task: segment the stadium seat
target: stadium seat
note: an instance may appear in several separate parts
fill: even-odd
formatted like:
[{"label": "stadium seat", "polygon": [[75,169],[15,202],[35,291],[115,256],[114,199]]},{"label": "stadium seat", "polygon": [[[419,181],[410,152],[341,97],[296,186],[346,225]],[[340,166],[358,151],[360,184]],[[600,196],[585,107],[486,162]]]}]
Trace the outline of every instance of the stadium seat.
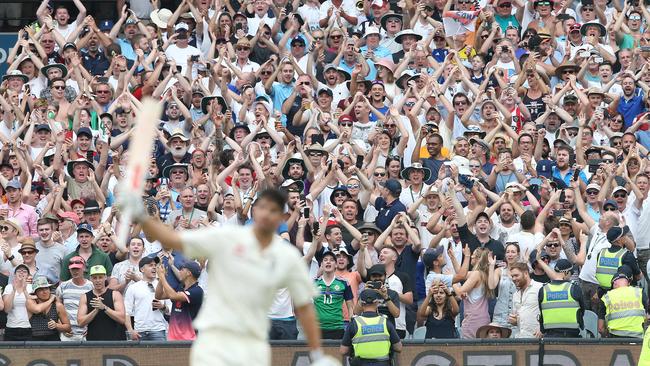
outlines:
[{"label": "stadium seat", "polygon": [[584,327],[582,334],[583,338],[600,338],[600,335],[598,331],[598,316],[592,311],[586,310],[583,317]]},{"label": "stadium seat", "polygon": [[426,331],[426,327],[422,326],[415,329],[413,334],[412,337],[415,340],[423,340],[425,339]]}]

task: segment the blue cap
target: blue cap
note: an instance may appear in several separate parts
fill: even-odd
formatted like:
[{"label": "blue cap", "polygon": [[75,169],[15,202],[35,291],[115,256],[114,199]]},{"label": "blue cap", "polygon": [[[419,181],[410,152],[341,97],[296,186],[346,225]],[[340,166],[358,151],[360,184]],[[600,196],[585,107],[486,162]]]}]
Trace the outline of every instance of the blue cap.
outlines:
[{"label": "blue cap", "polygon": [[618,209],[618,205],[617,202],[611,199],[609,199],[605,201],[603,205],[603,210],[607,205],[611,205],[615,207],[614,208]]},{"label": "blue cap", "polygon": [[44,124],[40,124],[36,125],[35,130],[37,132],[42,130],[51,131],[51,130],[50,126],[46,123],[42,123]]},{"label": "blue cap", "polygon": [[99,25],[99,29],[102,31],[109,31],[113,28],[114,24],[115,23],[111,20],[102,20]]},{"label": "blue cap", "polygon": [[84,223],[80,223],[77,228],[77,233],[83,232],[87,232],[94,236],[93,229],[91,225],[86,222],[82,222]]},{"label": "blue cap", "polygon": [[401,193],[402,189],[401,183],[398,180],[394,179],[388,179],[382,184],[381,185],[385,188],[389,190],[394,197],[398,197]]},{"label": "blue cap", "polygon": [[630,232],[629,228],[627,225],[623,227],[615,226],[610,228],[606,233],[607,239],[610,243],[612,243],[617,240],[621,238]]},{"label": "blue cap", "polygon": [[11,188],[18,189],[22,189],[22,186],[20,182],[17,178],[15,178],[8,182],[5,188]]},{"label": "blue cap", "polygon": [[200,276],[201,270],[200,265],[196,262],[187,260],[179,269],[188,269],[195,279],[196,279]]},{"label": "blue cap", "polygon": [[76,134],[77,136],[77,137],[84,134],[91,138],[92,138],[92,132],[90,128],[87,127],[83,127],[79,129]]},{"label": "blue cap", "polygon": [[422,256],[422,259],[423,263],[427,266],[431,266],[433,261],[438,259],[443,253],[445,248],[441,245],[440,245],[435,248],[428,248]]},{"label": "blue cap", "polygon": [[537,162],[537,164],[536,169],[538,174],[547,178],[551,178],[552,176],[552,168],[554,165],[553,161],[549,160],[541,160]]}]

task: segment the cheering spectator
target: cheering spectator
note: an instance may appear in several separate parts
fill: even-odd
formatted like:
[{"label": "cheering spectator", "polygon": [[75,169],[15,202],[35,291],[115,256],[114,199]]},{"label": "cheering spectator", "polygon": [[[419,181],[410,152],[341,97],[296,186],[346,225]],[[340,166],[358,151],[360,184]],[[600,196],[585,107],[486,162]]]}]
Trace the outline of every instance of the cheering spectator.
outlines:
[{"label": "cheering spectator", "polygon": [[71,331],[71,325],[63,304],[58,301],[56,296],[51,291],[52,284],[48,283],[47,278],[42,276],[35,277],[31,285],[35,298],[28,297],[26,305],[32,330],[32,340],[39,341],[60,341],[59,333],[67,333]]},{"label": "cheering spectator", "polygon": [[[170,313],[167,305],[167,301],[155,299],[155,292],[158,282],[156,275],[157,265],[161,260],[157,257],[145,257],[139,260],[139,269],[142,274],[142,280],[136,282],[128,287],[125,294],[124,301],[126,314],[125,323],[128,334],[131,340],[140,340],[163,341],[167,339],[166,333],[168,325],[164,315]],[[131,317],[133,317],[135,324],[132,323]]]},{"label": "cheering spectator", "polygon": [[79,325],[77,316],[81,297],[84,297],[86,293],[93,290],[93,283],[84,277],[86,262],[83,257],[76,256],[69,259],[68,270],[71,276],[71,279],[60,283],[56,290],[56,295],[58,299],[58,303],[62,303],[64,307],[71,326],[70,330],[66,332],[61,332],[61,341],[80,341],[85,340],[87,330],[86,326]]},{"label": "cheering spectator", "polygon": [[125,319],[124,304],[122,295],[117,291],[113,291],[107,287],[107,272],[104,266],[100,265],[95,265],[90,268],[89,272],[91,281],[93,285],[93,289],[87,292],[80,298],[77,319],[79,326],[87,326],[87,331],[86,340],[124,340],[126,335],[124,325]]}]

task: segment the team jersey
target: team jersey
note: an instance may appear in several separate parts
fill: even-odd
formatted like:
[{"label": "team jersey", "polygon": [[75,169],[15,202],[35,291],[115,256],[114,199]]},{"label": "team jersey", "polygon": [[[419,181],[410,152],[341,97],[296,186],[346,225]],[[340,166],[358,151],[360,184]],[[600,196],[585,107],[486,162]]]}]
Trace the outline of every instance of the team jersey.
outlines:
[{"label": "team jersey", "polygon": [[329,330],[344,329],[344,318],[342,308],[344,302],[353,299],[353,294],[351,288],[345,279],[337,277],[328,285],[322,277],[314,281],[317,288],[318,293],[313,302],[319,319],[320,324],[322,329]]},{"label": "team jersey", "polygon": [[197,316],[203,300],[203,290],[198,285],[198,283],[195,283],[187,289],[183,290],[182,292],[185,297],[185,301],[173,301],[173,305],[171,311],[169,325],[168,340],[194,340],[196,337],[196,333],[192,324],[193,320]]}]

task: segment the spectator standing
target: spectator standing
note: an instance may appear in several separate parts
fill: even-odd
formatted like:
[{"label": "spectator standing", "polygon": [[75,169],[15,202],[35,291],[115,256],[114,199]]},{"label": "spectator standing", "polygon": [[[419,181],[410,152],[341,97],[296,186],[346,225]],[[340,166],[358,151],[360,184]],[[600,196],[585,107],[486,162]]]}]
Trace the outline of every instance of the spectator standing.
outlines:
[{"label": "spectator standing", "polygon": [[113,267],[109,257],[106,253],[103,252],[93,244],[93,239],[94,235],[92,227],[87,223],[81,223],[77,229],[77,239],[79,243],[78,247],[71,253],[65,257],[62,263],[61,280],[66,281],[71,278],[69,271],[66,271],[72,258],[78,256],[83,257],[86,263],[84,276],[88,279],[90,275],[89,272],[90,267],[97,265],[101,265],[106,269],[107,273],[111,273]]},{"label": "spectator standing", "polygon": [[512,312],[509,317],[508,322],[512,325],[518,327],[517,331],[512,338],[536,338],[539,334],[539,325],[538,318],[540,311],[538,301],[538,294],[542,286],[542,284],[531,279],[529,273],[528,265],[524,263],[516,263],[511,267],[510,272],[512,280],[518,289],[513,298]]},{"label": "spectator standing", "polygon": [[[155,299],[155,290],[158,284],[156,276],[157,265],[161,260],[157,257],[145,257],[139,260],[139,269],[142,274],[142,279],[134,283],[127,288],[124,299],[126,315],[125,322],[126,328],[131,340],[158,341],[165,341],[167,338],[167,329],[168,325],[164,315],[168,313],[167,301]],[[133,317],[134,323],[131,322]]]},{"label": "spectator standing", "polygon": [[64,306],[51,291],[52,286],[44,276],[36,276],[32,283],[32,293],[35,297],[28,297],[26,305],[32,330],[32,341],[60,341],[60,337],[59,333],[66,333],[71,331],[71,325],[66,312]]},{"label": "spectator standing", "polygon": [[124,294],[130,285],[141,280],[142,276],[140,273],[140,262],[143,257],[144,246],[144,242],[140,237],[135,237],[130,239],[126,246],[128,251],[127,258],[114,266],[111,275],[109,287],[112,289]]},{"label": "spectator standing", "polygon": [[107,287],[107,271],[105,267],[101,265],[95,265],[90,268],[89,272],[91,281],[93,285],[93,289],[80,298],[79,307],[77,317],[79,326],[88,326],[88,331],[86,336],[86,340],[93,340],[116,341],[125,339],[125,330],[124,325],[125,319],[124,304],[122,295],[117,291],[113,291]]},{"label": "spectator standing", "polygon": [[445,339],[458,338],[455,323],[455,319],[461,310],[455,296],[443,281],[434,281],[431,285],[426,297],[418,309],[418,321],[424,321],[426,328],[426,339],[436,338],[437,339]]},{"label": "spectator standing", "polygon": [[201,273],[201,269],[198,263],[188,260],[180,266],[179,277],[180,282],[176,290],[172,288],[166,277],[167,273],[163,264],[159,264],[157,268],[157,272],[159,279],[155,294],[155,298],[159,300],[168,299],[172,301],[172,306],[169,323],[167,340],[194,340],[196,337],[196,332],[193,327],[192,322],[196,317],[203,301],[204,294],[197,281]]},{"label": "spectator standing", "polygon": [[323,254],[321,264],[322,276],[314,282],[319,291],[317,295],[314,299],[314,304],[317,316],[321,325],[321,330],[323,339],[333,339],[340,340],[343,336],[345,328],[343,313],[343,305],[348,309],[348,314],[352,314],[352,305],[353,296],[351,288],[346,280],[336,276],[337,262],[336,254],[332,251],[328,251]]},{"label": "spectator standing", "polygon": [[75,256],[69,260],[68,270],[71,276],[71,279],[60,283],[56,290],[56,294],[59,303],[63,303],[66,313],[71,325],[71,330],[67,332],[61,332],[61,341],[84,341],[86,336],[87,327],[79,325],[78,320],[78,311],[81,297],[85,296],[86,293],[93,290],[93,283],[84,277],[86,263],[83,257]]},{"label": "spectator standing", "polygon": [[31,340],[32,335],[32,331],[26,306],[27,298],[28,297],[32,286],[27,283],[30,272],[28,267],[20,263],[15,269],[12,283],[4,289],[2,297],[4,310],[7,314],[7,326],[5,330],[4,341],[26,341]]},{"label": "spectator standing", "polygon": [[54,224],[48,219],[43,218],[38,220],[37,226],[39,239],[35,244],[35,247],[37,251],[35,259],[39,266],[39,273],[54,282],[58,284],[60,276],[62,262],[67,253],[66,252],[66,247],[61,243],[53,240]]}]

